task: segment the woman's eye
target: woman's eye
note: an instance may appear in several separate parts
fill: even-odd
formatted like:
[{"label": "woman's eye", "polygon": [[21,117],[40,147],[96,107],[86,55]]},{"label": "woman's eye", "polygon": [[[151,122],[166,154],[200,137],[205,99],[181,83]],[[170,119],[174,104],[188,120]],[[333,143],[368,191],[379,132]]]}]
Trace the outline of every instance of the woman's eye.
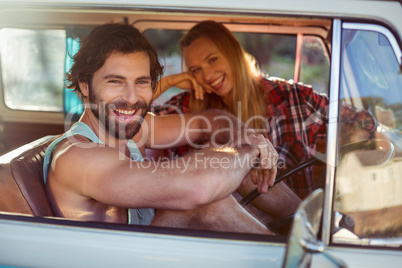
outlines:
[{"label": "woman's eye", "polygon": [[197,74],[200,70],[200,68],[195,68],[190,71],[194,74]]},{"label": "woman's eye", "polygon": [[213,63],[219,58],[217,57],[213,57],[209,59],[209,63]]}]

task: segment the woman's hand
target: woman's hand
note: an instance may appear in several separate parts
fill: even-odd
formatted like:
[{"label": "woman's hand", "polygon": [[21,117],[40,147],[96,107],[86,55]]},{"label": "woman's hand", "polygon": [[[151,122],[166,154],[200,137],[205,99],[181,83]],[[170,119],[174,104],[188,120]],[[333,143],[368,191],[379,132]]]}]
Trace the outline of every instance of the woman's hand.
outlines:
[{"label": "woman's hand", "polygon": [[[167,76],[161,79],[161,93],[172,87],[177,87],[181,89],[188,90],[194,90],[196,99],[204,100],[203,99],[204,93],[204,89],[189,72],[185,72],[181,73]],[[211,92],[206,91],[209,93]]]}]

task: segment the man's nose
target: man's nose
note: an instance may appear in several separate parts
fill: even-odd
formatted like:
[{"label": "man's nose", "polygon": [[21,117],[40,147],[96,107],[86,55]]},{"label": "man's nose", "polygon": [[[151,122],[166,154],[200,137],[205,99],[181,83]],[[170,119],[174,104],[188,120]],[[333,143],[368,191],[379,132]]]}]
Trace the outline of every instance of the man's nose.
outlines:
[{"label": "man's nose", "polygon": [[127,85],[125,88],[124,93],[122,97],[123,100],[130,104],[134,104],[138,101],[138,97],[136,89],[134,85]]}]

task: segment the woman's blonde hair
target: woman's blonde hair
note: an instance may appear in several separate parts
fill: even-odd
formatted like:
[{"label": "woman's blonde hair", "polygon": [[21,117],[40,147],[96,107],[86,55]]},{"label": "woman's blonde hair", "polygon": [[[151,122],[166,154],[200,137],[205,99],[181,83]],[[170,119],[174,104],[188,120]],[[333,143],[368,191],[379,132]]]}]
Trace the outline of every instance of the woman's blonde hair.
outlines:
[{"label": "woman's blonde hair", "polygon": [[[260,73],[257,64],[252,56],[246,53],[232,33],[223,24],[213,21],[203,21],[191,28],[183,38],[180,43],[181,51],[183,56],[183,49],[187,47],[200,37],[205,37],[212,41],[229,62],[232,69],[233,77],[233,83],[232,96],[230,104],[226,106],[221,100],[219,96],[213,93],[204,95],[204,100],[196,100],[194,94],[191,94],[190,105],[190,110],[195,111],[213,108],[226,110],[238,117],[252,128],[262,131],[261,133],[265,135],[265,117],[266,113],[265,108],[264,87],[259,81],[259,77]],[[249,123],[248,119],[253,119]]]}]

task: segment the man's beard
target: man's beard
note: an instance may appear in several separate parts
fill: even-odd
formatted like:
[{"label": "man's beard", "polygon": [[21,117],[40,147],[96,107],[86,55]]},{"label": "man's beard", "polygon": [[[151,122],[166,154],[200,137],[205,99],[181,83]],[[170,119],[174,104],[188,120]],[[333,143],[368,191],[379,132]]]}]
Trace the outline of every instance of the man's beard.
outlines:
[{"label": "man's beard", "polygon": [[[97,117],[99,121],[104,127],[109,134],[120,140],[127,139],[125,140],[132,139],[136,133],[137,134],[141,127],[143,120],[150,108],[150,102],[148,105],[146,102],[139,100],[133,105],[128,104],[127,102],[121,101],[117,101],[106,103],[102,100],[94,92],[94,91],[91,85],[89,88],[89,100],[90,108],[93,114]],[[111,116],[111,110],[115,109],[128,109],[137,110],[141,109],[141,115],[137,115],[137,120],[126,123],[123,123],[117,120],[116,116]]]}]

